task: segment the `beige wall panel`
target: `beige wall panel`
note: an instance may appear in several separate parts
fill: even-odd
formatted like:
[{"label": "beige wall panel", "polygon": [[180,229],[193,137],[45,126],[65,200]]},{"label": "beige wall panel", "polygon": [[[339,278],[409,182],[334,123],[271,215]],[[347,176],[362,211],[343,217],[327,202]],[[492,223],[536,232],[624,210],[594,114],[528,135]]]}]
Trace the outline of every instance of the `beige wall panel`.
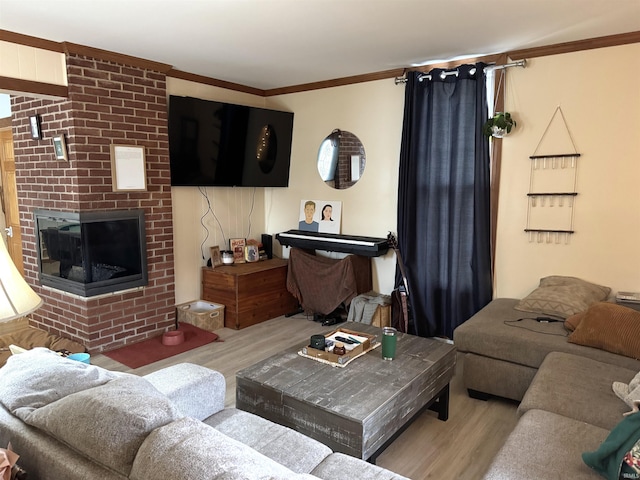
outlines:
[{"label": "beige wall panel", "polygon": [[64,54],[3,41],[0,41],[0,76],[60,85],[67,85]]},{"label": "beige wall panel", "polygon": [[[527,295],[537,284],[540,278],[549,275],[568,275],[609,286],[615,291],[622,290],[640,291],[640,134],[640,88],[637,79],[640,74],[640,45],[633,44],[532,59],[524,69],[518,68],[509,69],[506,94],[506,107],[518,121],[518,128],[503,141],[503,163],[497,245],[496,296],[517,298]],[[524,230],[527,219],[527,195],[530,179],[530,154],[570,153],[572,145],[559,112],[550,126],[551,119],[558,105],[564,114],[570,135],[577,150],[582,155],[578,161],[577,192],[573,215],[575,233],[564,243],[530,241]]]}]

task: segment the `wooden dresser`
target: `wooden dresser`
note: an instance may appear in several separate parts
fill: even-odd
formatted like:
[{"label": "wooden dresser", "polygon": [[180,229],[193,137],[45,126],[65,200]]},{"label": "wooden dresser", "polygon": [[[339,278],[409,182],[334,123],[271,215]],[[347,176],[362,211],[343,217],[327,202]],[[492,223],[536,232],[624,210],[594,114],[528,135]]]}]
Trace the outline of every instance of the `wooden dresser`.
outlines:
[{"label": "wooden dresser", "polygon": [[233,264],[235,265],[202,268],[202,299],[211,302],[225,305],[225,327],[239,329],[277,317],[284,314],[294,312],[298,306],[298,301],[286,290],[287,266],[287,259],[274,258],[253,263]]}]

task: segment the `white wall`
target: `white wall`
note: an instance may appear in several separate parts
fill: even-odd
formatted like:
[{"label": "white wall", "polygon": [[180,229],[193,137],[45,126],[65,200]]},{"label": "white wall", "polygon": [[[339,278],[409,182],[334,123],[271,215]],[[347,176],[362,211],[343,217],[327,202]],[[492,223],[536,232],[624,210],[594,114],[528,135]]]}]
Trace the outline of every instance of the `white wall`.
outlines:
[{"label": "white wall", "polygon": [[[503,141],[503,160],[498,225],[496,277],[496,296],[519,298],[529,293],[542,277],[554,274],[575,276],[620,290],[640,291],[640,84],[640,44],[633,44],[532,59],[524,69],[514,68],[508,70],[506,107],[518,121],[517,129]],[[567,244],[530,242],[525,232],[530,171],[529,155],[533,155],[558,105],[560,106],[577,150],[582,155],[578,161],[577,195],[574,210],[574,233]],[[565,130],[558,113],[536,154],[567,153],[567,140],[557,133]],[[563,152],[553,151],[562,148]]]},{"label": "white wall", "polygon": [[[266,193],[266,227],[268,232],[275,233],[296,228],[301,200],[310,198],[342,201],[342,234],[381,237],[386,237],[389,231],[396,232],[398,167],[402,126],[404,87],[395,85],[393,79],[377,81],[268,98],[268,107],[286,109],[294,112],[294,129],[290,186],[286,189],[272,189]],[[356,135],[365,147],[366,165],[361,179],[353,187],[343,190],[335,190],[325,184],[320,178],[316,164],[317,155],[320,142],[335,129],[346,130]],[[373,259],[374,281],[374,290],[388,294],[393,288],[395,268],[395,255],[390,254]]]},{"label": "white wall", "polygon": [[[221,250],[228,249],[228,238],[245,238],[260,239],[260,234],[265,232],[265,215],[264,188],[211,187],[204,189],[217,219],[209,212],[206,198],[197,187],[172,187],[174,236],[175,281],[176,300],[177,304],[199,299],[201,295],[201,267],[206,265],[209,256],[209,247],[219,245]],[[264,107],[265,98],[168,77],[167,82],[168,94],[200,98],[260,107]]]}]

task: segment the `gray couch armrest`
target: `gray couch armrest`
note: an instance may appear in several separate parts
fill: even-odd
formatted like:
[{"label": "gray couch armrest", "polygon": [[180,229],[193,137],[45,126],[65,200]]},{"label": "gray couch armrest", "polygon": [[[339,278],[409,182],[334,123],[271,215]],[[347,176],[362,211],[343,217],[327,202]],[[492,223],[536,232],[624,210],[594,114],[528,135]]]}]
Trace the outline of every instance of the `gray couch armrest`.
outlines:
[{"label": "gray couch armrest", "polygon": [[188,363],[182,363],[165,368],[144,376],[153,386],[169,398],[183,415],[203,420],[224,409],[226,383],[223,375],[216,371],[199,365]]}]

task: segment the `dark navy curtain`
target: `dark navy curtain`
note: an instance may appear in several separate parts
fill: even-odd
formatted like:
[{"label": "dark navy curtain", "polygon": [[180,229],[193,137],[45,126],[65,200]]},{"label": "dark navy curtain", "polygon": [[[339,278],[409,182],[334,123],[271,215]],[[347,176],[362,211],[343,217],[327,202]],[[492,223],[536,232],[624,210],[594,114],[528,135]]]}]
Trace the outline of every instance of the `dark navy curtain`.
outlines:
[{"label": "dark navy curtain", "polygon": [[490,234],[490,171],[489,142],[480,129],[487,118],[487,102],[483,64],[459,66],[457,75],[440,76],[443,70],[435,69],[430,72],[431,79],[417,80],[422,73],[412,72],[407,75],[399,176],[398,219],[398,244],[407,272],[413,332],[421,336],[444,336],[451,339],[453,330],[489,302],[492,297]]}]

